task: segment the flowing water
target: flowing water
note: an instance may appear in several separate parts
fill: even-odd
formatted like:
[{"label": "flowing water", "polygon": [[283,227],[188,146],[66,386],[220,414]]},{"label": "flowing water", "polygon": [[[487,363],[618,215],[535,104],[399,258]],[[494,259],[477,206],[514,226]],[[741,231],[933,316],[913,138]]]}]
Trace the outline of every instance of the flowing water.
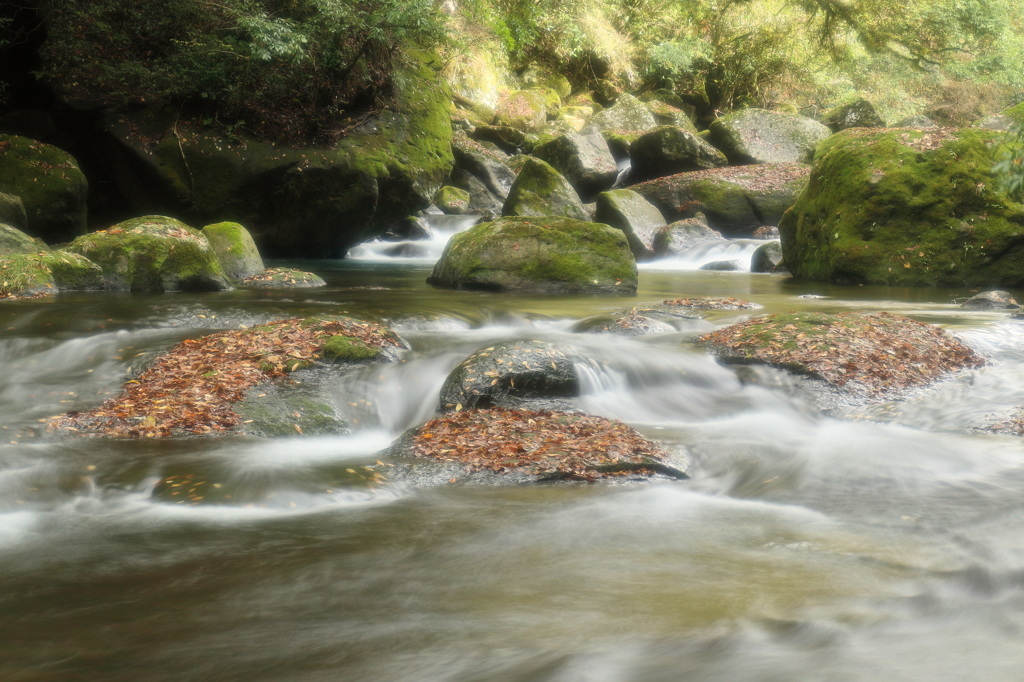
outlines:
[{"label": "flowing water", "polygon": [[[963,290],[844,287],[793,282],[777,276],[645,268],[636,297],[545,296],[433,290],[424,283],[429,264],[348,260],[292,264],[324,274],[330,286],[317,290],[147,296],[74,294],[0,305],[0,681],[59,681],[540,682],[1022,680],[1024,671],[1024,453],[1020,439],[970,430],[1024,401],[1024,326],[998,313],[959,310],[949,302]],[[346,469],[370,464],[401,431],[431,417],[445,373],[474,350],[512,338],[569,343],[594,360],[577,367],[585,393],[575,401],[587,411],[623,420],[689,458],[692,480],[635,486],[586,485],[417,488],[391,483],[369,488],[346,477]],[[46,437],[41,419],[97,404],[159,352],[210,329],[331,311],[389,320],[413,346],[400,363],[359,369],[339,379],[335,398],[355,427],[350,436],[269,440],[240,438],[118,442]],[[670,333],[637,339],[575,334],[572,326],[585,317],[682,296],[735,296],[764,304],[764,312],[795,310],[886,310],[942,325],[985,353],[993,363],[902,403],[852,409],[846,416],[826,416],[802,400],[785,374],[768,372],[752,384],[685,345],[687,337],[747,317],[744,311],[713,312]],[[251,500],[245,504],[177,506],[151,496],[156,480],[195,471]]]}]

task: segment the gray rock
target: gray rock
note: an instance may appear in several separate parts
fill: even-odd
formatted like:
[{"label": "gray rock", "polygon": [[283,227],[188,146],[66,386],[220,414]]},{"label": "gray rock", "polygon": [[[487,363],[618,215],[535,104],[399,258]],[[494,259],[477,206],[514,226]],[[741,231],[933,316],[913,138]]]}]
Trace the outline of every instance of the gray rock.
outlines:
[{"label": "gray rock", "polygon": [[754,273],[772,273],[780,271],[783,267],[783,261],[782,248],[780,242],[776,241],[770,241],[756,249],[751,258],[750,271]]},{"label": "gray rock", "polygon": [[633,179],[638,182],[690,171],[696,171],[728,165],[728,160],[724,154],[710,144],[685,129],[671,126],[661,126],[642,135],[630,144]]},{"label": "gray rock", "polygon": [[886,123],[877,112],[871,102],[863,98],[858,98],[857,100],[843,104],[832,109],[821,118],[821,122],[834,132],[857,127],[886,127]]},{"label": "gray rock", "polygon": [[681,256],[697,244],[709,241],[724,241],[725,237],[719,232],[708,225],[707,220],[703,213],[697,213],[694,217],[677,221],[659,230],[655,236],[653,245],[655,258],[674,257]]},{"label": "gray rock", "polygon": [[700,270],[717,271],[746,271],[747,269],[746,264],[741,260],[735,259],[737,260],[717,261],[704,264],[699,268]]},{"label": "gray rock", "polygon": [[652,334],[672,332],[676,331],[675,327],[661,320],[646,316],[635,309],[628,314],[619,316],[611,315],[601,315],[583,320],[575,326],[574,331],[585,333],[605,333],[623,336],[638,336]]},{"label": "gray rock", "polygon": [[895,123],[890,127],[897,128],[935,128],[939,127],[933,120],[926,116],[921,114],[916,114],[905,118]]},{"label": "gray rock", "polygon": [[503,201],[508,195],[510,189],[517,175],[506,165],[507,157],[498,152],[486,149],[478,143],[462,135],[457,134],[453,137],[452,146],[452,152],[456,162],[456,169],[460,169],[475,177],[496,197]]},{"label": "gray rock", "polygon": [[796,115],[757,109],[746,109],[731,113],[713,122],[710,128],[710,142],[726,154],[730,162],[736,164],[790,162],[810,163],[818,144],[833,133],[828,127],[812,119]]},{"label": "gray rock", "polygon": [[618,131],[646,131],[654,128],[658,125],[653,115],[643,102],[628,94],[622,94],[618,98],[614,106],[596,114],[590,119],[590,124],[601,131],[611,130]]},{"label": "gray rock", "polygon": [[1021,307],[1009,292],[1002,290],[992,290],[979,293],[963,302],[960,307],[971,309],[987,309],[991,310],[1006,309],[1018,309]]},{"label": "gray rock", "polygon": [[542,160],[531,157],[527,159],[511,187],[501,212],[503,216],[560,216],[587,221],[589,217],[576,191],[562,175],[550,165]]},{"label": "gray rock", "polygon": [[654,240],[658,230],[666,226],[666,222],[660,211],[640,194],[626,189],[600,193],[597,197],[594,220],[611,226],[625,233],[630,249],[637,260],[650,260],[654,255]]},{"label": "gray rock", "polygon": [[653,115],[658,125],[664,125],[678,127],[688,131],[694,135],[698,132],[689,115],[682,109],[665,102],[658,100],[649,100],[646,104]]},{"label": "gray rock", "polygon": [[478,126],[467,134],[470,138],[482,143],[490,142],[494,144],[507,154],[514,154],[522,150],[526,142],[526,135],[523,131],[507,126]]},{"label": "gray rock", "polygon": [[608,144],[600,133],[595,131],[585,135],[567,133],[537,147],[532,154],[538,158],[545,161],[562,174],[576,190],[582,200],[587,201],[598,193],[610,188],[615,182],[618,172],[617,164],[609,149]]},{"label": "gray rock", "polygon": [[548,114],[548,105],[543,89],[531,89],[511,92],[501,100],[496,108],[494,121],[496,125],[507,126],[525,132],[536,132],[543,128],[547,120]]}]

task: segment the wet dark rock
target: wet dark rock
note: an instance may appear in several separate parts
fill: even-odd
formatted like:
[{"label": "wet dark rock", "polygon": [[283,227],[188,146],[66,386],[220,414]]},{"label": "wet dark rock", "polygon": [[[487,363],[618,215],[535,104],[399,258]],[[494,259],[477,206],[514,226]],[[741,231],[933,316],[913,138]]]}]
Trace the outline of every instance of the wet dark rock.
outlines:
[{"label": "wet dark rock", "polygon": [[579,380],[574,369],[574,364],[585,360],[570,349],[539,341],[519,341],[499,344],[477,351],[452,370],[443,385],[440,394],[440,409],[444,412],[456,410],[519,405],[525,400],[571,398],[579,395]]},{"label": "wet dark rock", "polygon": [[603,192],[597,196],[594,217],[595,222],[606,224],[622,231],[626,236],[631,251],[638,261],[651,259],[655,253],[654,246],[655,238],[659,230],[667,225],[659,209],[646,200],[642,195],[627,189]]},{"label": "wet dark rock", "polygon": [[268,438],[324,436],[350,434],[350,428],[327,397],[323,386],[302,376],[309,373],[303,371],[298,377],[307,379],[298,383],[293,381],[262,384],[247,390],[244,397],[232,407],[242,420],[239,430],[246,434]]},{"label": "wet dark rock", "polygon": [[747,265],[743,260],[736,259],[732,260],[714,261],[700,266],[699,270],[716,271],[747,271]]},{"label": "wet dark rock", "polygon": [[1015,299],[1009,292],[1001,290],[994,290],[978,293],[965,301],[961,304],[961,308],[976,309],[996,310],[1005,309],[1019,309],[1020,306]]},{"label": "wet dark rock", "polygon": [[677,221],[661,229],[656,233],[653,244],[655,258],[678,257],[684,254],[697,244],[710,241],[724,241],[725,237],[719,232],[710,227],[703,213],[698,212],[694,217]]},{"label": "wet dark rock", "polygon": [[774,273],[783,270],[783,257],[781,244],[777,241],[771,241],[757,248],[752,255],[751,259],[750,270],[753,273]]},{"label": "wet dark rock", "polygon": [[688,130],[671,126],[660,126],[642,135],[632,142],[629,150],[632,166],[633,180],[639,182],[685,172],[709,169],[728,165],[728,161],[723,153]]},{"label": "wet dark rock", "polygon": [[796,115],[752,108],[732,112],[713,122],[710,127],[710,142],[727,156],[730,162],[736,164],[789,163],[810,163],[819,143],[831,135],[832,131],[824,125],[812,119]]},{"label": "wet dark rock", "polygon": [[[24,231],[49,243],[68,241],[86,232],[88,183],[76,160],[68,153],[54,146],[24,137],[0,134],[0,192],[20,198],[25,214]],[[16,206],[7,200],[6,216],[16,223],[21,222],[21,215]]]}]

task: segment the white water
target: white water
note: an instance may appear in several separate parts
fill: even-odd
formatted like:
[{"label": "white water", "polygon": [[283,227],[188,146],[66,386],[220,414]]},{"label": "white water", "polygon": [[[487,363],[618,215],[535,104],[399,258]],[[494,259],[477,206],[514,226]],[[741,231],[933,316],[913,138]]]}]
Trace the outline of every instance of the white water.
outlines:
[{"label": "white water", "polygon": [[713,262],[738,260],[742,263],[741,271],[749,272],[751,259],[756,249],[765,244],[769,240],[745,239],[729,239],[723,241],[719,240],[703,242],[696,244],[680,256],[673,258],[663,258],[638,264],[638,268],[642,270],[698,270],[703,266]]},{"label": "white water", "polygon": [[481,217],[474,215],[427,215],[426,219],[430,227],[430,238],[421,240],[389,241],[378,239],[360,244],[350,249],[346,257],[351,260],[375,262],[396,262],[432,264],[439,259],[449,239],[456,234],[467,230],[478,222]]}]

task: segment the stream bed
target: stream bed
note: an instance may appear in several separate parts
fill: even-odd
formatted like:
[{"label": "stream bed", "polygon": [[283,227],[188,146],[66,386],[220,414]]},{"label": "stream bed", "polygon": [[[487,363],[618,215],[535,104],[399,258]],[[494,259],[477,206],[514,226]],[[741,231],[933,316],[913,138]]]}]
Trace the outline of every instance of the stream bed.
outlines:
[{"label": "stream bed", "polygon": [[[853,287],[796,282],[781,276],[644,267],[637,295],[618,298],[440,291],[425,285],[429,262],[287,262],[317,272],[329,282],[324,289],[152,295],[73,294],[0,304],[0,680],[7,682],[77,681],[302,682],[704,682],[1021,680],[1024,645],[1024,450],[1021,439],[976,430],[1024,402],[1024,325],[1001,312],[962,310],[950,303],[968,290]],[[687,458],[691,480],[635,485],[589,484],[415,487],[386,480],[370,486],[345,474],[366,465],[405,430],[433,416],[446,373],[471,353],[501,340],[551,340],[585,349],[601,369],[582,377],[581,409],[627,423]],[[412,345],[401,363],[361,367],[340,377],[334,399],[354,427],[350,436],[264,440],[245,437],[120,441],[49,436],[43,422],[54,414],[91,407],[111,395],[157,354],[186,338],[242,324],[327,312],[388,321]],[[992,363],[898,404],[868,406],[829,416],[803,400],[783,375],[752,385],[686,344],[688,337],[758,314],[792,310],[890,312],[941,325],[984,354]],[[572,328],[583,318],[684,296],[732,296],[762,304],[764,310],[708,312],[702,320],[680,320],[675,332],[639,338],[575,334]],[[189,472],[246,494],[247,503],[175,505],[152,495],[157,481]]]}]

